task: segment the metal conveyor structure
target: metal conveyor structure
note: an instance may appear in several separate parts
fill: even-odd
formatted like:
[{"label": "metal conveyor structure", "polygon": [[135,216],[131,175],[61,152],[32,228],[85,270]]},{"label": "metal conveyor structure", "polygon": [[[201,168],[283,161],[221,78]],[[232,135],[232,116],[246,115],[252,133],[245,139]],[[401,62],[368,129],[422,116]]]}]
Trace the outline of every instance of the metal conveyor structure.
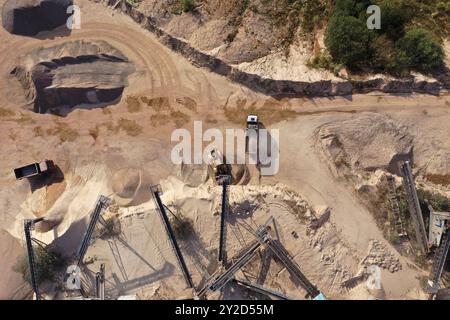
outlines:
[{"label": "metal conveyor structure", "polygon": [[279,260],[283,263],[290,273],[294,275],[299,281],[302,287],[306,290],[307,294],[311,299],[315,299],[322,295],[318,288],[312,284],[300,270],[298,266],[281,244],[276,240],[269,238],[267,243],[269,247]]},{"label": "metal conveyor structure", "polygon": [[151,186],[151,192],[157,208],[159,212],[167,233],[176,257],[181,269],[186,282],[189,288],[194,288],[194,286],[188,269],[180,249],[177,242],[164,206],[162,202],[160,197],[161,189],[159,185]]},{"label": "metal conveyor structure", "polygon": [[446,263],[449,250],[450,246],[450,232],[449,227],[442,236],[440,246],[436,250],[434,258],[433,263],[428,282],[431,288],[430,291],[430,298],[432,299],[437,293],[439,289],[439,285],[442,274]]},{"label": "metal conveyor structure", "polygon": [[422,213],[412,172],[411,166],[409,161],[405,161],[400,167],[403,177],[403,182],[407,197],[409,208],[410,214],[414,225],[417,241],[419,244],[420,248],[423,253],[428,253],[429,251],[427,235],[424,222]]},{"label": "metal conveyor structure", "polygon": [[96,226],[97,222],[99,219],[103,210],[109,205],[111,200],[107,197],[101,195],[98,200],[95,208],[91,215],[91,218],[89,224],[82,241],[77,252],[77,265],[82,265],[84,257],[90,244],[91,238]]},{"label": "metal conveyor structure", "polygon": [[34,252],[32,244],[31,230],[33,229],[35,223],[42,221],[45,218],[41,217],[36,219],[28,219],[24,220],[24,231],[26,243],[28,259],[30,275],[32,288],[36,296],[36,301],[41,299],[38,287],[36,271],[36,268]]},{"label": "metal conveyor structure", "polygon": [[[325,297],[316,286],[311,283],[301,271],[299,267],[282,245],[278,240],[272,238],[267,231],[270,229],[269,224],[271,220],[275,224],[275,220],[272,216],[263,226],[254,231],[249,224],[244,223],[241,225],[250,232],[257,238],[260,243],[266,245],[284,265],[289,272],[293,275],[299,280],[300,284],[307,292],[307,296],[314,300],[325,300]],[[261,230],[268,230],[265,232],[261,232]]]},{"label": "metal conveyor structure", "polygon": [[105,264],[102,263],[100,267],[100,271],[96,274],[96,294],[98,299],[101,300],[105,300]]},{"label": "metal conveyor structure", "polygon": [[234,282],[239,285],[256,292],[275,297],[276,298],[282,300],[293,300],[281,293],[264,287],[257,284],[255,284],[242,280],[233,279]]},{"label": "metal conveyor structure", "polygon": [[218,261],[224,265],[226,264],[225,241],[226,241],[226,221],[228,214],[229,209],[228,196],[228,187],[231,182],[231,176],[227,175],[217,176],[217,180],[222,186],[222,195],[221,210],[220,233],[219,250]]},{"label": "metal conveyor structure", "polygon": [[[227,269],[221,268],[216,271],[207,281],[203,288],[204,289],[199,290],[197,294],[201,299],[209,292],[213,292],[219,290],[225,286],[228,282],[232,280],[236,272],[237,272],[247,264],[259,251],[263,244],[259,241],[255,241],[242,251],[236,256],[232,259],[232,263]],[[263,234],[267,234],[268,229],[264,227],[264,230],[259,231]]]}]

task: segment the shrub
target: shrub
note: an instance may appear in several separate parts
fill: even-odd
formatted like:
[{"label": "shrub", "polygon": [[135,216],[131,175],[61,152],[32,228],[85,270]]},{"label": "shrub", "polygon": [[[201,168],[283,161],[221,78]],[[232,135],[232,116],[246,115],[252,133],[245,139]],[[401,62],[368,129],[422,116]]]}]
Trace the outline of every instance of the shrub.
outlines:
[{"label": "shrub", "polygon": [[438,11],[443,12],[447,14],[450,14],[450,3],[438,2],[440,3],[437,3],[436,7]]},{"label": "shrub", "polygon": [[226,38],[226,41],[230,43],[233,42],[238,33],[238,29],[235,29],[229,33]]},{"label": "shrub", "polygon": [[192,12],[195,7],[194,0],[182,0],[182,8],[183,12]]},{"label": "shrub", "polygon": [[385,71],[389,73],[394,75],[403,76],[407,75],[407,71],[404,66],[398,65],[396,59],[397,55],[396,46],[394,42],[386,34],[382,34],[374,40],[372,44],[373,52],[373,57],[371,61],[371,67],[378,71]]},{"label": "shrub", "polygon": [[321,69],[333,70],[336,66],[333,62],[333,60],[331,56],[327,52],[323,52],[318,54],[308,61],[307,65],[312,68]]},{"label": "shrub", "polygon": [[133,113],[141,111],[142,108],[140,102],[138,98],[134,96],[128,96],[126,100],[128,111],[131,113]]},{"label": "shrub", "polygon": [[368,1],[358,1],[350,0],[336,0],[335,2],[335,6],[333,15],[349,16],[358,17],[361,12],[361,11],[366,9],[370,4]]},{"label": "shrub", "polygon": [[129,136],[137,136],[142,133],[143,129],[143,127],[136,122],[137,121],[121,118],[118,122],[117,127],[122,130],[126,132]]},{"label": "shrub", "polygon": [[397,42],[397,64],[405,68],[418,70],[424,72],[430,72],[435,70],[442,66],[443,62],[444,54],[441,46],[434,38],[432,34],[426,30],[419,28],[413,28],[405,34],[406,35]]},{"label": "shrub", "polygon": [[0,107],[0,117],[10,117],[15,115],[16,114],[12,111],[11,110]]},{"label": "shrub", "polygon": [[192,235],[196,233],[195,232],[193,225],[193,221],[190,219],[181,215],[179,217],[173,218],[171,223],[176,237],[182,240],[184,240],[188,238]]},{"label": "shrub", "polygon": [[65,123],[57,122],[57,123],[56,127],[47,130],[47,134],[50,135],[57,135],[59,138],[61,142],[71,142],[75,141],[78,137],[79,135],[77,131],[69,126],[69,125]]},{"label": "shrub", "polygon": [[172,111],[170,114],[171,119],[173,120],[177,128],[179,128],[186,124],[190,120],[190,116],[180,111]]},{"label": "shrub", "polygon": [[366,24],[355,17],[338,15],[331,18],[325,37],[325,43],[329,51],[335,62],[342,63],[352,68],[366,64],[371,57],[371,41],[373,38],[373,32],[367,28]]},{"label": "shrub", "polygon": [[427,200],[428,200],[430,204],[435,211],[439,211],[448,212],[450,211],[450,199],[446,197],[439,194],[433,193],[420,189],[418,189],[418,195],[420,202],[424,204],[426,199]]},{"label": "shrub", "polygon": [[33,130],[35,137],[43,137],[44,135],[44,131],[42,127],[41,126],[37,126],[33,128]]},{"label": "shrub", "polygon": [[[53,280],[54,276],[58,269],[64,266],[65,262],[61,255],[49,249],[38,246],[34,249],[35,257],[35,264],[36,280],[39,285],[46,280]],[[14,267],[13,266],[13,271],[17,272],[22,274],[24,280],[31,284],[31,277],[29,267],[28,259],[27,254],[19,257]]]},{"label": "shrub", "polygon": [[381,13],[381,31],[386,33],[390,37],[394,39],[398,39],[403,34],[404,26],[408,21],[409,17],[406,10],[400,1],[391,0],[387,1],[386,0],[380,5]]}]

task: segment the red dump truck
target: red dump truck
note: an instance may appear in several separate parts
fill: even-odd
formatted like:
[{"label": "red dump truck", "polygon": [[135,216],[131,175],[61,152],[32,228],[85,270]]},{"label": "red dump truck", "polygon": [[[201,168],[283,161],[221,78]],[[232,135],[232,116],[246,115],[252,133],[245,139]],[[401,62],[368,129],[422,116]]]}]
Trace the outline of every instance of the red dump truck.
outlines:
[{"label": "red dump truck", "polygon": [[14,169],[15,176],[17,180],[21,180],[22,179],[40,175],[49,172],[53,167],[54,166],[53,161],[49,160],[45,160],[43,161],[38,163],[34,163],[26,166]]}]

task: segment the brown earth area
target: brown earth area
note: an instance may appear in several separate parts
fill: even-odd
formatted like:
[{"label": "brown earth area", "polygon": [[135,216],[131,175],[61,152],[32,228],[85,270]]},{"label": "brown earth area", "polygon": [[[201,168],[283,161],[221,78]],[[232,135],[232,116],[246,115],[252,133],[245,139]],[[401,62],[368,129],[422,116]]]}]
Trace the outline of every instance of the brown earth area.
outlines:
[{"label": "brown earth area", "polygon": [[[290,211],[279,207],[292,199],[280,196],[267,202],[263,208],[254,211],[251,220],[257,226],[273,215],[280,223],[281,241],[311,280],[333,299],[367,299],[376,296],[361,286],[351,289],[342,287],[341,283],[356,275],[375,240],[398,258],[403,268],[394,272],[382,269],[382,283],[385,299],[418,299],[424,297],[418,277],[427,274],[406,257],[401,257],[384,237],[371,214],[341,179],[334,176],[316,148],[315,131],[326,123],[354,119],[367,112],[382,114],[405,126],[414,140],[415,165],[425,173],[446,177],[450,172],[446,158],[449,151],[450,96],[392,95],[376,94],[314,99],[302,98],[277,100],[234,83],[225,78],[194,66],[159,43],[155,37],[135,23],[129,17],[87,0],[74,1],[82,10],[82,27],[67,36],[62,28],[50,34],[42,33],[36,38],[14,36],[0,29],[0,133],[2,137],[0,174],[0,216],[2,261],[0,265],[0,298],[18,297],[16,292],[23,284],[21,278],[11,269],[22,243],[22,219],[44,214],[57,225],[51,232],[37,233],[39,239],[70,255],[75,252],[86,224],[88,215],[100,194],[121,197],[116,201],[126,244],[116,243],[123,258],[126,272],[122,274],[110,247],[115,240],[97,240],[87,255],[99,258],[90,268],[95,272],[101,259],[107,261],[110,278],[116,274],[120,286],[112,287],[110,294],[137,294],[144,298],[180,298],[189,296],[166,237],[154,210],[148,190],[149,185],[161,183],[165,191],[164,200],[194,221],[198,241],[183,241],[182,248],[189,253],[188,265],[192,271],[195,284],[199,285],[214,269],[219,217],[213,214],[221,191],[205,183],[192,187],[180,177],[179,167],[170,162],[172,131],[177,128],[185,128],[193,132],[193,120],[203,120],[203,129],[244,128],[247,113],[256,111],[267,128],[280,129],[280,171],[276,176],[260,178],[259,185],[236,186],[230,200],[239,204],[259,193],[271,196],[277,188],[269,186],[281,183],[281,195],[287,189],[294,190],[312,212],[318,213],[323,206],[331,208],[331,220],[313,234],[307,234],[307,222],[296,219]],[[76,40],[104,41],[118,50],[134,64],[135,71],[130,75],[120,101],[105,107],[74,110],[65,116],[32,113],[25,91],[10,72],[17,66],[17,57],[26,55],[39,47],[49,47]],[[28,181],[14,181],[13,168],[47,158],[55,160],[64,175],[64,181],[31,192]],[[281,268],[274,263],[264,283],[296,298],[304,298]],[[241,245],[236,240],[230,240],[230,255]],[[131,176],[129,180],[117,181],[116,172]],[[297,244],[290,235],[294,228],[300,237]],[[242,293],[234,291],[222,297],[242,297]],[[127,286],[127,280],[142,280]]]}]

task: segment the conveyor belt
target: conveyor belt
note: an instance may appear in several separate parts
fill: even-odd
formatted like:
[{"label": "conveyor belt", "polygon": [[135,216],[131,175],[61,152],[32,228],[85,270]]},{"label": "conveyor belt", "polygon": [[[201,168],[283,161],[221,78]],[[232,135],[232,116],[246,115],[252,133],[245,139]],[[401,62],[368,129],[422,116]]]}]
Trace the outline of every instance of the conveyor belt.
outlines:
[{"label": "conveyor belt", "polygon": [[264,287],[257,284],[253,284],[249,282],[242,280],[233,279],[234,282],[240,285],[256,292],[268,295],[283,300],[292,300],[285,295],[281,293]]},{"label": "conveyor belt", "polygon": [[450,230],[447,230],[442,237],[440,246],[436,250],[432,268],[431,270],[429,279],[430,279],[431,290],[430,291],[431,295],[435,295],[439,289],[439,285],[440,281],[447,258],[450,246]]},{"label": "conveyor belt", "polygon": [[39,218],[32,220],[28,219],[24,221],[24,230],[26,243],[27,251],[31,281],[32,288],[36,296],[36,300],[40,300],[40,295],[38,287],[35,265],[35,259],[34,252],[32,244],[31,230],[35,223],[43,220],[43,218]]},{"label": "conveyor belt", "polygon": [[159,186],[152,186],[151,190],[154,200],[160,214],[171,244],[181,269],[186,282],[190,289],[194,287],[194,286],[188,269],[177,242],[174,233],[172,229],[164,206],[159,195],[160,190]]},{"label": "conveyor belt", "polygon": [[92,235],[95,229],[96,224],[101,214],[102,210],[108,206],[110,202],[110,199],[104,196],[100,196],[100,197],[92,214],[91,215],[91,219],[86,232],[81,243],[77,253],[77,261],[78,265],[82,264],[84,257],[89,246]]},{"label": "conveyor belt", "polygon": [[244,253],[240,255],[230,267],[223,272],[221,269],[210,277],[203,289],[198,292],[198,297],[204,297],[208,292],[220,290],[224,286],[233,279],[235,273],[243,267],[258,253],[260,248],[263,245],[259,242],[253,242]]},{"label": "conveyor belt", "polygon": [[403,180],[404,186],[407,196],[410,214],[414,224],[417,241],[419,245],[422,252],[427,253],[429,252],[427,235],[424,223],[421,209],[414,180],[412,174],[411,167],[409,161],[407,161],[401,165],[401,169],[403,176]]},{"label": "conveyor belt", "polygon": [[219,250],[218,261],[224,265],[225,265],[226,261],[225,247],[226,229],[226,221],[228,214],[229,207],[228,200],[228,188],[231,178],[230,176],[221,176],[220,178],[222,185],[222,195],[221,212],[220,233]]},{"label": "conveyor belt", "polygon": [[291,274],[292,274],[299,280],[301,285],[307,292],[309,297],[314,298],[320,294],[320,292],[306,277],[300,270],[297,265],[278,241],[270,238],[267,243],[269,247],[285,266]]}]

